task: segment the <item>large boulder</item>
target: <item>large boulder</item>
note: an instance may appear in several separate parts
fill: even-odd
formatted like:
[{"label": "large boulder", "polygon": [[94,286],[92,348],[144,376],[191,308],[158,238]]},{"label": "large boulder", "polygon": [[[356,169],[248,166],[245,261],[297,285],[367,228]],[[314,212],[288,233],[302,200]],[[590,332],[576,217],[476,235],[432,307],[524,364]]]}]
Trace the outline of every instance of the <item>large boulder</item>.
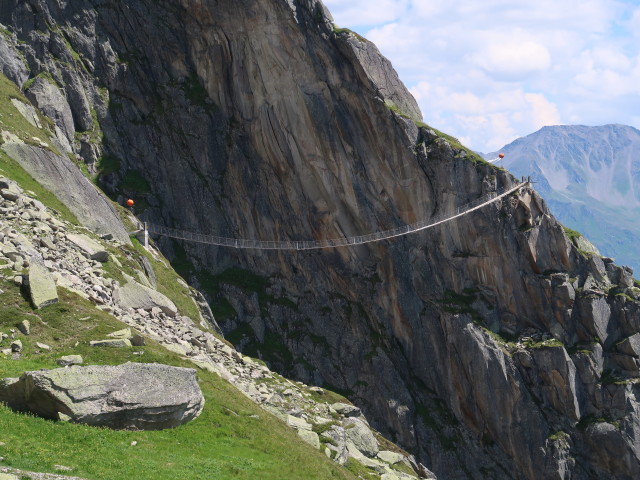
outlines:
[{"label": "large boulder", "polygon": [[347,438],[358,450],[368,457],[375,457],[379,450],[379,445],[373,433],[367,425],[360,418],[347,418],[344,423]]},{"label": "large boulder", "polygon": [[29,267],[28,276],[29,289],[31,301],[34,307],[38,309],[58,302],[58,296],[54,278],[45,266],[36,261],[32,261]]},{"label": "large boulder", "polygon": [[177,309],[174,303],[164,295],[150,288],[133,281],[130,281],[123,286],[114,290],[113,298],[121,307],[126,308],[150,310],[153,308],[160,308],[167,316],[175,317],[177,313]]},{"label": "large boulder", "polygon": [[101,262],[106,262],[109,257],[109,253],[100,243],[85,235],[71,233],[66,236],[68,240],[79,248],[89,258]]},{"label": "large boulder", "polygon": [[18,380],[0,382],[0,398],[15,410],[29,412],[44,418],[65,420],[73,422],[116,429],[157,430],[176,427],[198,417],[204,405],[204,399],[196,380],[196,370],[157,364],[127,363],[119,366],[75,366],[56,369],[25,372]]}]

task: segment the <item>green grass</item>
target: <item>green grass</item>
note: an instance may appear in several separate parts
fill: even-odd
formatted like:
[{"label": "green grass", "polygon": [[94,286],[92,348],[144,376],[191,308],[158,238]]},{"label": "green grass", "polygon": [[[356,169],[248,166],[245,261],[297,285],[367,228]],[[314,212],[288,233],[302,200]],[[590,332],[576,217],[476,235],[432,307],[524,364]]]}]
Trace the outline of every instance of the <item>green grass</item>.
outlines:
[{"label": "green grass", "polygon": [[53,85],[59,88],[58,84],[51,74],[47,71],[45,71],[40,73],[34,77],[28,80],[23,84],[22,89],[24,91],[28,90],[35,82],[38,78],[42,78],[46,80]]},{"label": "green grass", "polygon": [[[18,111],[11,102],[12,97],[28,104],[28,101],[14,84],[0,73],[0,130],[7,130],[20,138],[27,143],[35,143],[32,137],[37,137],[45,141],[49,139],[49,132],[43,129],[39,129],[30,124]],[[0,174],[16,181],[23,189],[32,191],[37,199],[47,206],[59,213],[63,219],[77,224],[77,219],[65,205],[51,192],[42,186],[15,161],[8,156],[4,151],[0,148]],[[41,124],[49,125],[47,121],[41,116]]]},{"label": "green grass", "polygon": [[455,150],[465,153],[465,157],[473,163],[477,165],[484,165],[489,166],[495,169],[500,169],[491,163],[486,161],[477,154],[463,145],[461,143],[458,139],[425,124],[420,125],[425,128],[430,128],[440,137],[445,139],[451,146]]},{"label": "green grass", "polygon": [[120,159],[114,156],[108,155],[103,155],[98,159],[97,164],[98,174],[108,174],[117,173],[120,169],[121,163],[122,163]]},{"label": "green grass", "polygon": [[[154,480],[175,479],[315,479],[349,479],[353,476],[299,440],[295,432],[262,410],[215,374],[199,371],[198,379],[206,400],[204,411],[197,419],[176,429],[150,432],[116,431],[73,424],[53,422],[14,412],[0,405],[0,456],[4,457],[2,465],[32,471],[54,472],[54,464],[73,467],[72,474],[91,479],[129,480],[133,478]],[[125,362],[158,362],[181,366],[192,366],[149,340],[146,346],[120,349],[89,348],[87,341],[104,337],[105,333],[125,327],[119,321],[77,296],[61,289],[61,303],[34,312],[18,288],[0,279],[0,331],[6,331],[27,317],[33,326],[30,337],[19,336],[25,345],[23,355],[17,360],[0,357],[0,377],[17,376],[26,370],[56,367],[54,359],[66,354],[78,353],[84,356],[86,364],[117,364]],[[54,349],[51,353],[39,353],[35,346],[36,341],[46,343]],[[139,350],[145,351],[141,357],[132,354]]]},{"label": "green grass", "polygon": [[531,339],[525,342],[524,343],[525,348],[531,349],[544,348],[555,348],[564,347],[563,343],[558,340],[554,338],[549,339],[540,341],[535,341]]},{"label": "green grass", "polygon": [[583,235],[575,230],[574,230],[567,227],[563,226],[563,229],[566,235],[571,241],[575,241],[576,240]]},{"label": "green grass", "polygon": [[55,195],[40,184],[19,165],[16,161],[12,159],[0,148],[0,174],[15,181],[25,190],[33,192],[36,198],[49,208],[59,213],[62,219],[70,222],[76,224],[78,223],[75,216]]},{"label": "green grass", "polygon": [[90,112],[92,120],[92,124],[89,130],[83,131],[77,131],[74,136],[76,142],[85,141],[91,144],[99,145],[103,144],[104,136],[98,119],[98,115],[96,111],[93,107],[90,107]]},{"label": "green grass", "polygon": [[[40,146],[40,143],[32,137],[36,137],[49,145],[47,148],[52,151],[59,154],[50,144],[51,131],[44,128],[37,128],[27,121],[11,102],[11,99],[16,99],[26,104],[31,104],[24,96],[17,86],[0,72],[0,130],[6,130],[17,136],[26,143],[31,145]],[[53,129],[51,120],[39,114],[40,123],[45,126]]]},{"label": "green grass", "polygon": [[188,288],[178,283],[179,276],[171,267],[168,261],[156,258],[143,247],[138,240],[134,237],[130,246],[124,245],[119,247],[107,246],[108,251],[117,258],[121,265],[120,267],[113,261],[104,262],[103,267],[107,276],[116,280],[122,285],[126,283],[124,274],[128,275],[138,281],[138,272],[144,273],[142,262],[142,257],[146,257],[150,262],[156,276],[156,289],[171,300],[176,306],[181,315],[185,315],[197,322],[199,318],[199,312],[198,308],[192,299]]},{"label": "green grass", "polygon": [[350,35],[352,34],[362,42],[370,42],[366,38],[355,32],[354,31],[347,28],[341,28],[337,26],[334,24],[333,28],[333,32],[338,35],[347,34],[345,35]]},{"label": "green grass", "polygon": [[186,96],[193,105],[201,106],[203,108],[208,112],[214,112],[218,110],[217,106],[213,102],[204,86],[202,84],[196,73],[187,78],[183,86],[184,91]]},{"label": "green grass", "polygon": [[151,188],[149,184],[145,178],[138,171],[132,170],[128,170],[125,175],[120,185],[121,190],[126,193],[131,195],[140,194],[145,194],[151,192]]},{"label": "green grass", "polygon": [[[193,320],[197,322],[199,318],[199,312],[198,308],[192,299],[188,288],[183,286],[177,281],[180,277],[171,267],[168,261],[164,262],[157,260],[148,252],[144,248],[136,238],[132,238],[132,247],[123,246],[123,248],[135,251],[140,256],[144,256],[150,261],[156,276],[157,286],[157,290],[173,301],[181,314],[189,317]],[[137,269],[142,270],[142,265],[139,265]]]},{"label": "green grass", "polygon": [[475,165],[482,165],[489,166],[495,170],[500,170],[501,168],[485,160],[476,153],[466,147],[456,138],[438,130],[421,121],[416,121],[407,114],[399,109],[397,106],[391,103],[385,103],[388,109],[400,116],[413,121],[418,128],[430,129],[434,131],[438,137],[445,139],[451,146],[454,151],[456,151],[456,156],[463,156]]},{"label": "green grass", "polygon": [[358,478],[366,479],[371,478],[371,474],[373,474],[375,470],[370,469],[359,462],[353,458],[349,457],[345,465],[345,468],[354,475]]}]

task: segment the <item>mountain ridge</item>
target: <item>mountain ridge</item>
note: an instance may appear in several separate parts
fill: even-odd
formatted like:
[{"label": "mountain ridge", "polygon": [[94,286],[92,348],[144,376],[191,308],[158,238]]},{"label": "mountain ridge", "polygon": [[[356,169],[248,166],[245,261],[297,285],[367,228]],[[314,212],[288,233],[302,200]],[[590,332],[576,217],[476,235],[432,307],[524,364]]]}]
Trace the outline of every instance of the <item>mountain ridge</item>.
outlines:
[{"label": "mountain ridge", "polygon": [[637,270],[640,266],[640,261],[635,248],[635,241],[640,234],[636,219],[640,209],[640,132],[633,127],[616,124],[595,127],[585,126],[566,126],[544,127],[539,131],[515,141],[500,150],[507,155],[499,164],[519,175],[530,175],[538,184],[537,188],[545,197],[560,219],[569,226],[587,235],[605,255],[613,257]]}]

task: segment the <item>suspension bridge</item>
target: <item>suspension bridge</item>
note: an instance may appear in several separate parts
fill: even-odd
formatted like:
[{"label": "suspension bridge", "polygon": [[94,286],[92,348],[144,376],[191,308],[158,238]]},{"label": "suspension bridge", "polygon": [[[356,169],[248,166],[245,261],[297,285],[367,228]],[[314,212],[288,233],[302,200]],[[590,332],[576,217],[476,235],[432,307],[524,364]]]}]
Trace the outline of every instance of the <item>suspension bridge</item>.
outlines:
[{"label": "suspension bridge", "polygon": [[141,229],[133,233],[143,233],[146,248],[149,233],[192,242],[242,249],[271,250],[307,250],[346,247],[378,242],[410,234],[432,228],[471,213],[500,200],[527,185],[531,182],[523,178],[521,182],[514,186],[504,188],[500,191],[491,192],[475,200],[457,208],[455,212],[440,215],[414,223],[387,230],[380,231],[364,235],[318,240],[263,240],[232,238],[192,232],[146,223],[140,225]]}]

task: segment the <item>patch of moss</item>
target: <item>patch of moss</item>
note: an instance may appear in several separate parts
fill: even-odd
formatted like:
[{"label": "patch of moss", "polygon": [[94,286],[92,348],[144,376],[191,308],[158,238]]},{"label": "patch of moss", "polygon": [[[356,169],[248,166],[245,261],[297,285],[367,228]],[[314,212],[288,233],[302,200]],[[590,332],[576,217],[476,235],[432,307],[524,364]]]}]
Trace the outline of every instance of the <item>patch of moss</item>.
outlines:
[{"label": "patch of moss", "polygon": [[566,235],[571,241],[575,241],[576,240],[580,237],[582,237],[582,234],[581,234],[575,230],[569,228],[563,225],[562,227]]},{"label": "patch of moss", "polygon": [[450,411],[442,402],[436,400],[433,405],[428,406],[418,403],[416,406],[416,414],[421,418],[425,425],[433,431],[445,451],[455,451],[461,439],[456,433],[452,435],[445,430],[444,426],[456,426],[458,422],[454,415]]},{"label": "patch of moss", "polygon": [[600,380],[602,384],[619,385],[625,385],[631,382],[630,380],[621,377],[615,372],[611,370],[603,370]]},{"label": "patch of moss", "polygon": [[147,180],[143,177],[141,173],[136,170],[128,170],[125,174],[120,184],[122,191],[126,193],[131,195],[138,194],[145,194],[151,192],[151,188]]},{"label": "patch of moss", "polygon": [[192,104],[202,107],[208,112],[214,112],[218,110],[218,108],[210,97],[206,89],[202,84],[197,74],[193,74],[184,81],[183,90],[186,96]]},{"label": "patch of moss", "polygon": [[569,438],[569,436],[566,432],[562,431],[559,431],[549,435],[548,440],[553,441],[565,440]]},{"label": "patch of moss", "polygon": [[597,423],[608,423],[613,425],[619,428],[620,424],[618,420],[614,420],[609,417],[594,415],[589,415],[581,418],[577,425],[580,430],[584,430],[590,425]]},{"label": "patch of moss", "polygon": [[565,345],[555,338],[551,338],[551,339],[539,341],[535,341],[531,339],[528,340],[523,343],[526,349],[550,348],[557,348],[562,347]]},{"label": "patch of moss", "polygon": [[366,38],[355,32],[354,31],[347,28],[341,28],[337,26],[334,24],[333,28],[333,32],[337,35],[353,35],[359,40],[362,42],[370,42]]},{"label": "patch of moss", "polygon": [[42,78],[46,80],[53,85],[59,88],[58,84],[51,74],[47,71],[43,71],[34,77],[26,81],[22,86],[22,90],[25,91],[29,89],[35,82],[38,78]]},{"label": "patch of moss", "polygon": [[97,164],[98,174],[108,174],[117,173],[120,169],[122,161],[118,157],[110,155],[103,155],[98,159]]},{"label": "patch of moss", "polygon": [[459,314],[468,314],[475,320],[482,321],[482,319],[478,312],[471,306],[477,299],[477,291],[470,289],[465,289],[462,293],[458,293],[451,290],[447,290],[441,302],[444,306],[444,310],[450,313]]},{"label": "patch of moss", "polygon": [[0,174],[1,174],[15,181],[25,190],[33,192],[36,198],[49,208],[60,215],[62,219],[74,224],[78,223],[77,219],[64,203],[63,203],[51,192],[45,188],[39,183],[14,160],[9,157],[1,148],[0,151]]}]

